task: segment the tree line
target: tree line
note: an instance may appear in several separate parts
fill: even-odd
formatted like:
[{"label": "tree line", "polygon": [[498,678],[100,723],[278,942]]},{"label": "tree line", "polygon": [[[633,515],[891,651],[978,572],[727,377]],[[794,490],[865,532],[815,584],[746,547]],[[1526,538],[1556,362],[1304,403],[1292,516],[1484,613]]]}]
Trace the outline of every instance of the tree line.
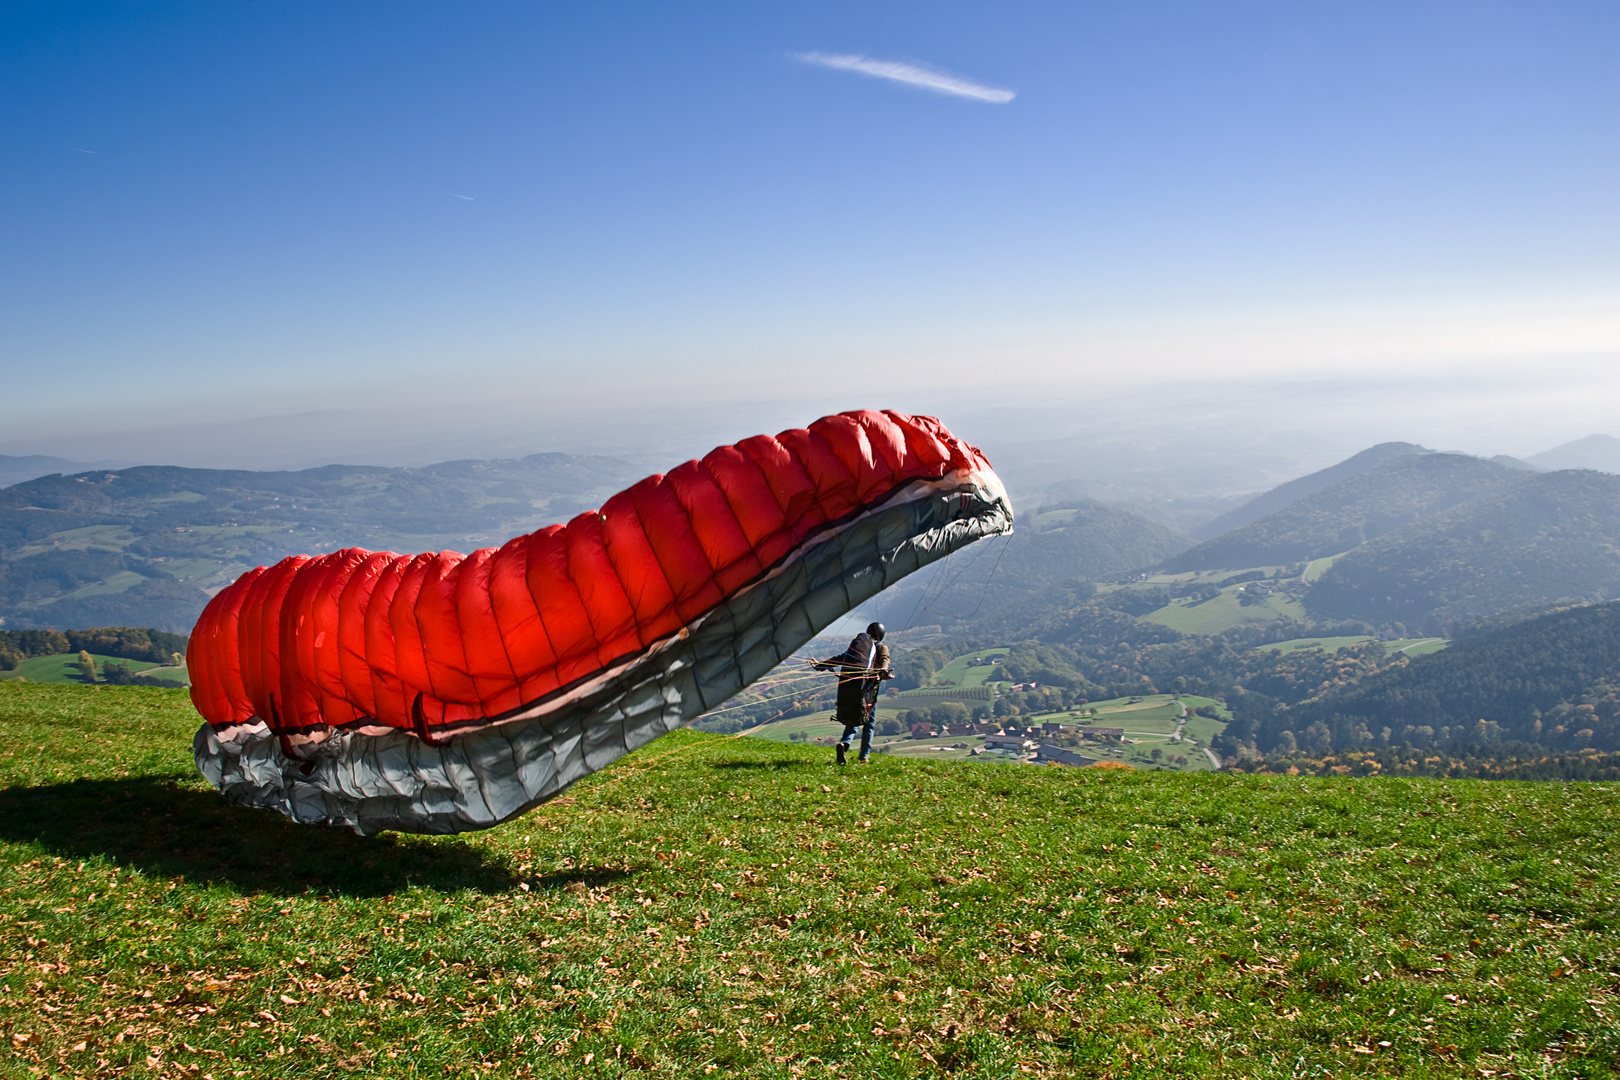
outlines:
[{"label": "tree line", "polygon": [[183,658],[188,639],[186,635],[170,633],[152,628],[100,627],[83,630],[0,630],[0,670],[11,670],[29,658],[78,652],[167,665],[176,663],[178,658]]}]

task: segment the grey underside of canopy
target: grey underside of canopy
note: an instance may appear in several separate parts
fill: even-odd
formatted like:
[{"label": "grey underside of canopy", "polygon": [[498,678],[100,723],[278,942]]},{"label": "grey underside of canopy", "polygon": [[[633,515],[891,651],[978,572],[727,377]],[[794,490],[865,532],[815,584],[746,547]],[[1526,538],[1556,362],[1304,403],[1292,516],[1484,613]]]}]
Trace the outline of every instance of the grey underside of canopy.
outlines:
[{"label": "grey underside of canopy", "polygon": [[377,735],[338,731],[316,748],[310,761],[291,759],[269,732],[221,739],[206,723],[193,739],[197,766],[232,804],[275,810],[299,822],[349,826],[362,835],[384,830],[445,834],[492,827],[558,795],[568,786],[720,704],[775,667],[839,617],[912,572],[980,538],[1011,531],[1011,514],[1003,500],[971,487],[908,498],[903,494],[814,541],[777,571],[707,613],[685,638],[654,649],[595,691],[528,718],[500,722],[433,745],[404,730]]}]

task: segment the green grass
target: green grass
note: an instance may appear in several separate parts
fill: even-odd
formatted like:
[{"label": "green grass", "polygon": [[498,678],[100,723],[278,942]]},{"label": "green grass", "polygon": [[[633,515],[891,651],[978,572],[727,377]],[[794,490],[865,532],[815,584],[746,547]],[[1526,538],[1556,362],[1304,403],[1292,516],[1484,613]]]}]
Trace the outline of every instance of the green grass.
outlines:
[{"label": "green grass", "polygon": [[0,1040],[0,1075],[263,1077],[878,1077],[1613,1076],[1619,1067],[1620,793],[1614,785],[1160,774],[898,760],[837,770],[824,750],[683,732],[656,743],[504,828],[458,837],[357,837],[228,806],[194,775],[188,742],[198,720],[180,690],[0,685]]},{"label": "green grass", "polygon": [[992,656],[1001,657],[1006,655],[1009,649],[1005,647],[997,647],[955,658],[934,675],[928,688],[967,688],[984,686],[989,676],[994,670],[994,664],[971,666],[970,661],[976,658],[985,659]]},{"label": "green grass", "polygon": [[[0,672],[0,680],[13,680],[22,679],[37,683],[68,683],[83,684],[85,680],[78,666],[78,653],[67,653],[31,658],[20,662],[16,668],[9,671]],[[132,672],[137,672],[155,669],[161,666],[153,663],[92,654],[99,678],[106,663],[127,664]],[[182,674],[176,671],[176,678]]]},{"label": "green grass", "polygon": [[1311,561],[1306,567],[1302,575],[1302,579],[1307,582],[1313,582],[1321,578],[1337,559],[1341,558],[1345,553],[1341,553],[1330,556],[1323,557]]},{"label": "green grass", "polygon": [[1409,656],[1416,656],[1425,655],[1446,648],[1449,643],[1445,638],[1420,638],[1418,639],[1399,639],[1390,641],[1385,644],[1391,653],[1402,652]]},{"label": "green grass", "polygon": [[96,549],[120,551],[136,537],[123,525],[112,525],[105,524],[87,526],[55,532],[32,543],[25,544],[16,549],[15,558],[23,558],[52,551],[66,551]]},{"label": "green grass", "polygon": [[1141,617],[1188,634],[1216,634],[1238,626],[1267,622],[1286,617],[1305,622],[1309,618],[1301,605],[1286,594],[1275,592],[1260,603],[1246,606],[1239,602],[1240,584],[1224,588],[1219,595],[1201,603],[1193,604],[1173,603]]},{"label": "green grass", "polygon": [[102,581],[86,585],[76,590],[64,594],[58,598],[63,600],[121,593],[145,582],[149,579],[135,572],[126,570],[114,574]]}]

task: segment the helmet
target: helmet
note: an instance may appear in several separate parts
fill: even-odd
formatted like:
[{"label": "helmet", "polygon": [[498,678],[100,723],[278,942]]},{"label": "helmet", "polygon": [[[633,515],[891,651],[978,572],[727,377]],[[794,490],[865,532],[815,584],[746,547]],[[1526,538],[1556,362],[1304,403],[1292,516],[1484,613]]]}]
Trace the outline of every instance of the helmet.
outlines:
[{"label": "helmet", "polygon": [[885,629],[882,623],[878,622],[873,622],[867,627],[866,632],[874,641],[882,641],[885,635]]}]

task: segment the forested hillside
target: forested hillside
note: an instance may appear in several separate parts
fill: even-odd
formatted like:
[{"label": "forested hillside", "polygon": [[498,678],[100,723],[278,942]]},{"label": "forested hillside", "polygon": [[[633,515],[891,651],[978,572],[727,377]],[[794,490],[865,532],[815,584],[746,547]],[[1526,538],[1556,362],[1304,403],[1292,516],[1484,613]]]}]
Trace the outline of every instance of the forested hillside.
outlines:
[{"label": "forested hillside", "polygon": [[1435,633],[1455,623],[1518,608],[1620,597],[1620,475],[1574,470],[1535,475],[1379,539],[1340,558],[1304,597],[1309,612],[1325,619],[1359,619],[1375,623],[1397,623]]},{"label": "forested hillside", "polygon": [[1259,520],[1201,544],[1163,563],[1162,568],[1169,573],[1284,565],[1345,552],[1368,541],[1482,495],[1503,489],[1531,477],[1526,472],[1467,455],[1429,453],[1402,455],[1371,470],[1328,485]]},{"label": "forested hillside", "polygon": [[1205,540],[1219,537],[1284,509],[1308,495],[1346,479],[1361,475],[1389,462],[1405,457],[1434,452],[1416,444],[1400,442],[1390,442],[1376,445],[1332,466],[1284,483],[1258,496],[1195,530],[1198,539]]},{"label": "forested hillside", "polygon": [[93,625],[140,625],[187,632],[210,594],[247,569],[291,554],[323,552],[354,545],[377,549],[422,550],[485,546],[590,508],[641,471],[615,459],[543,453],[519,460],[449,462],[418,469],[332,466],[295,472],[260,472],[151,467],[68,476],[51,475],[0,490],[0,621],[6,628],[65,628]]},{"label": "forested hillside", "polygon": [[15,456],[0,454],[0,488],[23,482],[53,473],[78,473],[98,468],[114,468],[124,466],[125,462],[79,462],[48,455]]},{"label": "forested hillside", "polygon": [[917,574],[887,595],[874,610],[877,617],[900,628],[915,622],[942,625],[950,632],[1016,640],[1037,635],[1043,625],[1088,599],[1094,591],[1088,583],[1154,564],[1192,545],[1192,539],[1132,511],[1087,500],[1045,506],[1019,518],[1011,538],[982,542],[931,572]]},{"label": "forested hillside", "polygon": [[1620,751],[1620,603],[1606,603],[1559,611],[1461,640],[1442,652],[1396,663],[1375,674],[1333,685],[1317,695],[1291,704],[1263,693],[1259,684],[1231,698],[1236,718],[1225,734],[1234,743],[1249,743],[1262,752],[1327,751],[1394,746],[1488,749],[1506,743],[1525,743],[1562,751]]}]

